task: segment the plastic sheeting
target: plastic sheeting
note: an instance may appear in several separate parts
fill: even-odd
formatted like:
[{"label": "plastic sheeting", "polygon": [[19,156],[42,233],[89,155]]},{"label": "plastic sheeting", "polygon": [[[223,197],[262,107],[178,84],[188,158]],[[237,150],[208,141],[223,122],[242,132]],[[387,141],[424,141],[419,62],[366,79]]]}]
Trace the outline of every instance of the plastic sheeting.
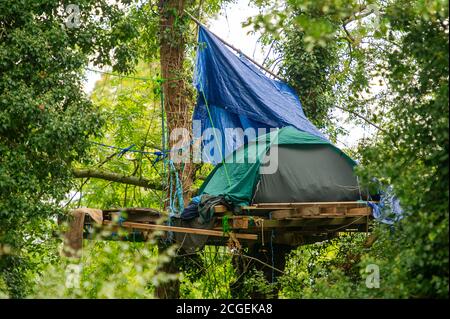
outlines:
[{"label": "plastic sheeting", "polygon": [[372,209],[374,218],[383,223],[391,225],[395,224],[398,221],[403,218],[403,213],[404,213],[399,200],[394,194],[392,186],[388,186],[385,190],[380,192],[380,200],[378,204],[374,203],[369,203],[369,205]]},{"label": "plastic sheeting", "polygon": [[[209,148],[208,152],[203,151],[202,160],[216,164],[233,151],[243,144],[259,135],[245,134],[246,129],[264,130],[264,135],[269,128],[279,128],[287,126],[292,126],[298,129],[328,141],[326,137],[307,119],[303,111],[299,98],[291,87],[280,81],[271,79],[244,57],[235,54],[206,29],[199,27],[199,46],[197,57],[194,83],[198,91],[198,98],[196,107],[194,111],[193,120],[201,121],[199,126],[194,123],[194,135],[198,138],[204,134],[208,129],[216,129],[214,134],[209,134],[209,138],[203,139],[201,143],[212,143],[215,148]],[[226,128],[241,129],[239,134],[229,132]]]}]

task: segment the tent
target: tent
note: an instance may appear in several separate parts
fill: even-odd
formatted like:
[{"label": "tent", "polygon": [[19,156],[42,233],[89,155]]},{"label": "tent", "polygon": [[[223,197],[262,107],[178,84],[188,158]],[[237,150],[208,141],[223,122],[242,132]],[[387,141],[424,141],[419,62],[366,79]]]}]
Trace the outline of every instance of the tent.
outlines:
[{"label": "tent", "polygon": [[363,195],[353,170],[356,163],[338,148],[329,142],[319,137],[290,126],[272,131],[242,146],[225,158],[223,162],[217,165],[205,181],[199,191],[201,195],[206,194],[217,196],[225,196],[236,205],[246,205],[258,203],[326,202],[330,201],[349,201],[366,200],[367,196]]}]

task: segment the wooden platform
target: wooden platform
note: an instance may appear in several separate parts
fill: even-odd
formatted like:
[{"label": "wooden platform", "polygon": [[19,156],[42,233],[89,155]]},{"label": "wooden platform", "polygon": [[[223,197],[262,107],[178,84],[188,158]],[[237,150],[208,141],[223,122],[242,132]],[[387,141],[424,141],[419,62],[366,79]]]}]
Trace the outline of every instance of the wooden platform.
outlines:
[{"label": "wooden platform", "polygon": [[[105,210],[83,209],[83,214],[88,216],[80,225],[99,224],[116,228],[120,227],[129,231],[151,232],[156,231],[168,231],[210,236],[212,242],[219,243],[226,242],[231,232],[235,238],[244,241],[258,241],[266,242],[271,235],[277,242],[295,245],[299,245],[311,238],[320,238],[332,236],[340,232],[368,232],[372,211],[366,202],[309,202],[307,203],[262,203],[243,207],[240,215],[235,215],[224,206],[220,205],[215,207],[214,225],[213,229],[204,229],[163,225],[164,216],[156,210],[147,208],[114,208]],[[228,224],[229,233],[223,233],[224,223]],[[117,223],[119,214],[124,217],[124,221]]]}]

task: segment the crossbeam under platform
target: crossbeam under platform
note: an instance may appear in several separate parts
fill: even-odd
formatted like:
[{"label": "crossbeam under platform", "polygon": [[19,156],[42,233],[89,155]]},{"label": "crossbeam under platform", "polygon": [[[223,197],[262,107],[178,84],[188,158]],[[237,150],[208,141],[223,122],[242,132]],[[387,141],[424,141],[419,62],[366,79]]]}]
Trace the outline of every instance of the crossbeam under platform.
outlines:
[{"label": "crossbeam under platform", "polygon": [[[119,225],[111,221],[103,221],[103,225],[109,225],[115,227],[120,227],[132,229],[136,229],[156,231],[170,231],[174,232],[187,233],[199,235],[203,235],[219,237],[230,237],[230,234],[222,231],[206,229],[171,226],[155,224],[147,224],[132,222],[123,222]],[[234,233],[233,236],[238,239],[251,240],[257,240],[259,235],[251,234]]]}]

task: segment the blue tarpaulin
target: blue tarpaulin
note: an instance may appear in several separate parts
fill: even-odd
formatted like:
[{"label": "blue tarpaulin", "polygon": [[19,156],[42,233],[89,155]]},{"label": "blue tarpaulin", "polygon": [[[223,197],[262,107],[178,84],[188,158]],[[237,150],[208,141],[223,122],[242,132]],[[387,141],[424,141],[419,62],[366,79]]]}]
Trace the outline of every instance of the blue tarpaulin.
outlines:
[{"label": "blue tarpaulin", "polygon": [[380,199],[379,203],[368,203],[372,209],[374,218],[383,223],[387,224],[392,225],[402,219],[404,213],[399,200],[395,195],[392,186],[388,186],[385,190],[379,191],[380,195]]},{"label": "blue tarpaulin", "polygon": [[[222,145],[222,147],[211,150],[207,153],[203,152],[203,161],[211,162],[215,164],[244,143],[244,134],[239,135],[229,133],[226,128],[256,129],[266,129],[293,126],[300,130],[310,133],[323,139],[328,140],[305,116],[299,99],[293,89],[285,83],[270,78],[247,59],[234,53],[212,34],[200,26],[199,31],[199,45],[197,57],[194,83],[198,91],[198,98],[196,107],[194,111],[193,120],[201,120],[200,125],[194,127],[194,135],[199,138],[206,130],[215,128],[218,134],[210,134],[210,139],[202,142],[215,143],[215,146]],[[219,145],[217,140],[221,140]]]}]

